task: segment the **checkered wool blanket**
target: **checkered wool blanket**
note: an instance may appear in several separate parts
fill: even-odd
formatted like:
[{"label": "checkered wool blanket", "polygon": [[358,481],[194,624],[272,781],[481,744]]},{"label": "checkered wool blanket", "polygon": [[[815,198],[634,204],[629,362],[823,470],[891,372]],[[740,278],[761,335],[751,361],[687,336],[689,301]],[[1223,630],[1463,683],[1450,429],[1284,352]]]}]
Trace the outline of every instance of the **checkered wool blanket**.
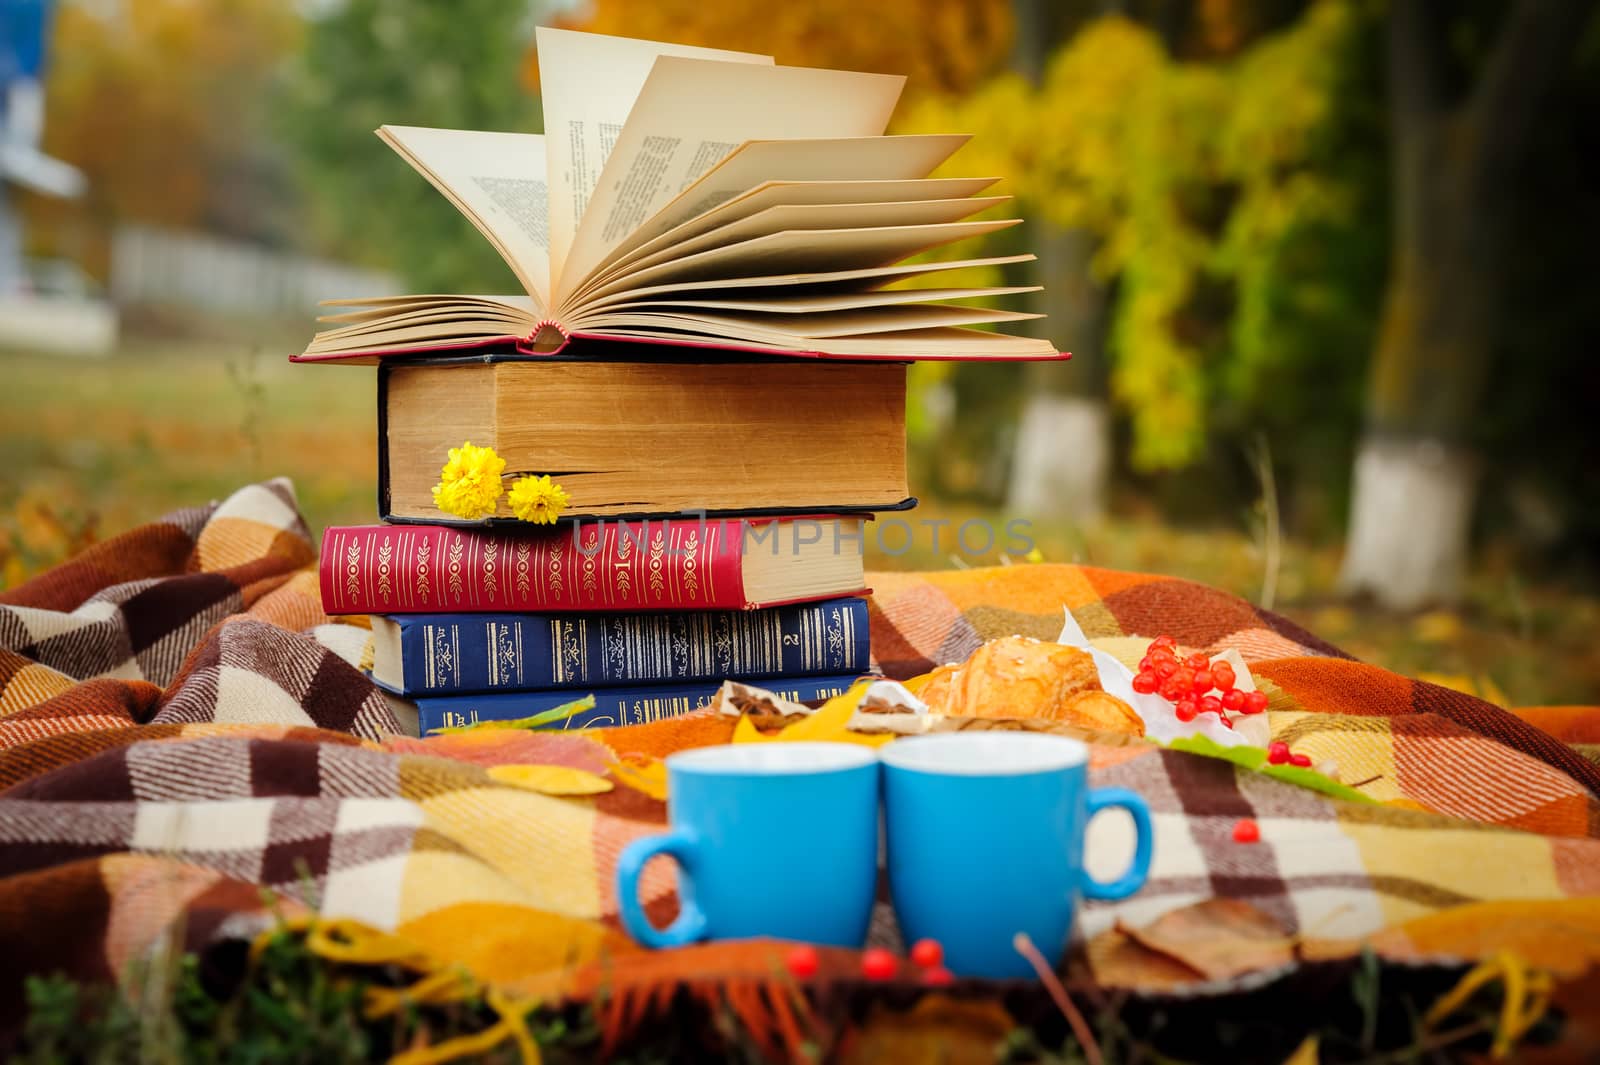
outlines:
[{"label": "checkered wool blanket", "polygon": [[[310,539],[286,481],[247,487],[219,505],[180,512],[102,544],[0,597],[0,958],[0,1038],[18,1022],[23,977],[62,968],[82,978],[111,978],[175,928],[193,949],[269,926],[262,888],[271,888],[280,909],[307,906],[390,930],[490,981],[544,996],[586,995],[605,982],[613,1004],[675,986],[770,978],[773,958],[753,945],[719,945],[647,956],[618,931],[612,872],[622,846],[664,824],[665,804],[628,785],[594,797],[561,798],[498,781],[488,770],[502,764],[568,765],[592,771],[730,738],[733,721],[704,714],[646,726],[581,733],[482,732],[422,740],[400,737],[389,705],[356,668],[367,630],[321,614]],[[1125,927],[1212,895],[1253,902],[1311,955],[1335,956],[1365,942],[1392,958],[1474,958],[1508,947],[1535,964],[1573,975],[1600,957],[1600,770],[1566,741],[1593,743],[1600,709],[1519,714],[1352,660],[1281,618],[1193,582],[1043,563],[941,574],[874,574],[871,645],[883,671],[901,678],[963,656],[985,638],[1014,633],[1054,637],[1065,604],[1095,643],[1126,659],[1161,631],[1208,653],[1237,647],[1270,697],[1272,733],[1320,761],[1330,758],[1366,801],[1330,797],[1223,760],[1126,742],[1093,746],[1092,782],[1133,787],[1151,803],[1157,834],[1151,883],[1130,901],[1086,907],[1082,930],[1103,948]],[[673,909],[671,871],[651,867],[645,895],[662,919]],[[1245,815],[1260,821],[1262,843],[1238,845],[1230,830]],[[893,921],[884,907],[873,937],[893,943]],[[1120,829],[1114,822],[1096,830],[1109,851]]]}]

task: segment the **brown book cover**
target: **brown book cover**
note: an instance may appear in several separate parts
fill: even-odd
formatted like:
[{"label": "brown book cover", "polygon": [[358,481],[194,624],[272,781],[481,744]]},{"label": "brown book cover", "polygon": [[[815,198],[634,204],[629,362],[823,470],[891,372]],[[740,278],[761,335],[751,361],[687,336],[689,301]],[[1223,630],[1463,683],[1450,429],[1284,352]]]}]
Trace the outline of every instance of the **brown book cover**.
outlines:
[{"label": "brown book cover", "polygon": [[[437,509],[431,494],[450,449],[466,441],[495,450],[506,462],[506,476],[548,474],[559,482],[571,500],[563,517],[577,520],[679,515],[801,514],[890,510],[910,508],[905,465],[905,363],[673,358],[631,361],[623,345],[564,357],[504,355],[390,362],[379,368],[379,508],[382,519],[397,523],[464,524]],[[514,522],[505,500],[490,523]]]}]

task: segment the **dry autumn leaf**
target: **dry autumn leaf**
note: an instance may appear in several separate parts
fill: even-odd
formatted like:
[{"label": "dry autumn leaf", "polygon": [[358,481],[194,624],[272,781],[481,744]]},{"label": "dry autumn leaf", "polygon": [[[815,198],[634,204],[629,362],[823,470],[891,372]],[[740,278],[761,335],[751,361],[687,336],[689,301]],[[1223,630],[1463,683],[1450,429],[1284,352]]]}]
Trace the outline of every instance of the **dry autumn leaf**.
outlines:
[{"label": "dry autumn leaf", "polygon": [[1282,1065],[1318,1065],[1320,1059],[1319,1054],[1319,1042],[1316,1034],[1307,1037]]},{"label": "dry autumn leaf", "polygon": [[612,761],[607,767],[615,780],[660,801],[666,801],[668,794],[668,778],[666,766],[660,759],[653,758],[637,762]]},{"label": "dry autumn leaf", "polygon": [[498,782],[554,796],[578,796],[598,794],[611,791],[614,785],[603,777],[577,768],[555,765],[533,764],[507,764],[490,767],[487,774]]},{"label": "dry autumn leaf", "polygon": [[925,995],[910,1011],[899,1012],[877,1007],[859,1030],[851,1034],[838,1059],[844,1065],[883,1062],[941,1062],[950,1065],[988,1065],[995,1060],[995,1049],[1015,1027],[1015,1021],[997,1001],[963,1001],[938,993]]},{"label": "dry autumn leaf", "polygon": [[1259,908],[1237,899],[1212,898],[1167,912],[1151,924],[1135,928],[1118,921],[1115,929],[1138,946],[1188,967],[1199,979],[1218,980],[1289,964],[1296,960],[1297,939],[1286,935],[1274,919]]}]

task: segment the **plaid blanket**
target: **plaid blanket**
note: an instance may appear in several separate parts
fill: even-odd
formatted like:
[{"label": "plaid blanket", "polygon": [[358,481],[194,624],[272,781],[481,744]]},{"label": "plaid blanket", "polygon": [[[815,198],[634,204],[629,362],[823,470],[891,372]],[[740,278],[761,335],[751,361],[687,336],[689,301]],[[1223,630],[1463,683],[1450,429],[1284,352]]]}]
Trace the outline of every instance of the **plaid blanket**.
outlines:
[{"label": "plaid blanket", "polygon": [[[586,995],[607,980],[613,1004],[662,986],[769,977],[773,958],[748,945],[716,945],[647,956],[618,930],[612,872],[620,849],[665,823],[665,804],[627,785],[594,797],[561,798],[500,781],[489,770],[503,764],[568,765],[604,775],[616,763],[730,739],[733,721],[702,713],[653,725],[578,733],[483,732],[418,740],[402,736],[388,702],[355,668],[368,634],[358,619],[330,620],[319,610],[312,544],[287,482],[270,482],[129,532],[0,596],[0,945],[0,1037],[16,1026],[24,976],[57,969],[106,979],[174,933],[191,949],[256,932],[273,921],[261,889],[270,888],[279,911],[312,908],[397,932],[489,981],[543,995]],[[875,573],[871,620],[874,656],[885,673],[902,678],[964,655],[986,638],[1015,633],[1054,637],[1065,605],[1096,644],[1127,660],[1160,631],[1207,652],[1238,648],[1269,697],[1272,733],[1338,770],[1367,802],[1300,788],[1227,761],[1137,743],[1093,744],[1092,783],[1133,787],[1151,803],[1157,836],[1150,884],[1124,903],[1086,905],[1081,922],[1092,947],[1187,903],[1215,895],[1252,902],[1313,955],[1334,956],[1367,942],[1392,958],[1477,958],[1506,947],[1558,972],[1577,973],[1600,958],[1600,767],[1572,744],[1593,744],[1600,709],[1518,713],[1352,660],[1284,619],[1196,583],[1074,566],[1041,564],[929,574]],[[644,886],[648,907],[662,920],[674,910],[672,871],[651,866]],[[1125,828],[1106,818],[1092,849],[1118,852]],[[1261,823],[1260,844],[1235,844],[1231,827],[1243,816]],[[885,904],[872,937],[893,945],[897,935]],[[1110,967],[1101,976],[1140,982]]]}]

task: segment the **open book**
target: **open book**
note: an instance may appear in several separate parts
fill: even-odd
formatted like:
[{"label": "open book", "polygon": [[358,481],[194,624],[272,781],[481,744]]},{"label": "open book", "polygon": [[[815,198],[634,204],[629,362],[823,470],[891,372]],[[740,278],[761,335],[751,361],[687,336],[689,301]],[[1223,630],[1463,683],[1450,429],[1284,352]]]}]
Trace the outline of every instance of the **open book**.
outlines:
[{"label": "open book", "polygon": [[903,77],[775,65],[771,57],[542,28],[537,31],[546,135],[384,126],[377,134],[453,203],[498,250],[526,290],[520,297],[429,295],[330,301],[335,310],[299,360],[372,362],[385,355],[518,344],[526,352],[557,352],[573,338],[680,344],[831,358],[960,359],[1059,358],[1052,343],[975,328],[1039,317],[956,302],[1035,289],[911,287],[939,270],[1027,261],[1028,255],[911,263],[904,260],[938,247],[1015,225],[1018,220],[971,220],[1007,198],[981,195],[996,178],[930,178],[967,139],[964,135],[883,136],[903,84]]}]

